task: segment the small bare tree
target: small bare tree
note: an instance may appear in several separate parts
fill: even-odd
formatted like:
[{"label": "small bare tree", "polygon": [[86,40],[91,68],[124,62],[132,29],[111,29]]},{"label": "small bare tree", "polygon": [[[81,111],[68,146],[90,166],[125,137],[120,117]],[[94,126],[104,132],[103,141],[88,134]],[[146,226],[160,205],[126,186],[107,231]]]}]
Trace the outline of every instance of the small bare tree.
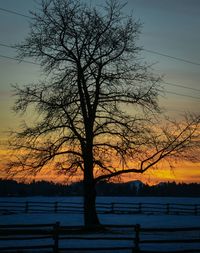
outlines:
[{"label": "small bare tree", "polygon": [[17,156],[9,165],[9,173],[23,172],[27,171],[35,175],[49,164],[58,171],[72,175],[83,175],[84,189],[84,219],[86,227],[99,226],[95,205],[96,194],[94,184],[103,179],[107,179],[127,173],[143,173],[148,169],[155,166],[159,161],[180,156],[188,159],[188,151],[197,146],[196,139],[199,120],[195,118],[182,124],[173,123],[173,131],[166,129],[159,130],[158,121],[159,107],[157,101],[160,89],[159,84],[160,78],[153,75],[149,70],[148,66],[139,60],[138,55],[141,49],[136,44],[140,28],[140,23],[134,21],[132,17],[123,17],[122,7],[116,0],[111,0],[106,3],[105,7],[98,10],[76,0],[41,0],[41,10],[37,13],[32,13],[32,20],[30,32],[23,45],[18,46],[20,58],[32,57],[40,61],[47,78],[43,81],[36,84],[30,84],[23,87],[18,86],[14,87],[17,98],[14,108],[14,112],[25,112],[30,105],[39,115],[39,120],[30,126],[25,125],[20,132],[14,133],[11,146],[17,151]]}]

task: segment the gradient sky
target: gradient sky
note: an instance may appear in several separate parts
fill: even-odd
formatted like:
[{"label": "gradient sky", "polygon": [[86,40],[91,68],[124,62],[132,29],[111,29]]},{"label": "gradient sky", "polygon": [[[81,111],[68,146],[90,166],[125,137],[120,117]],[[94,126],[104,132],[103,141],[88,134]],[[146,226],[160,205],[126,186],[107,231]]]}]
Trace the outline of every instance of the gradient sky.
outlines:
[{"label": "gradient sky", "polygon": [[[187,88],[164,84],[166,92],[165,97],[160,100],[161,105],[165,107],[168,113],[173,117],[179,117],[180,114],[186,111],[196,112],[197,114],[200,110],[200,0],[128,0],[125,9],[128,13],[132,8],[135,19],[139,19],[143,24],[142,33],[138,45],[147,50],[151,50],[174,57],[181,58],[194,63],[187,63],[144,51],[140,55],[149,63],[154,63],[153,68],[155,73],[164,76],[164,81],[170,83],[188,87]],[[22,85],[40,79],[42,74],[38,65],[24,63],[19,63],[15,61],[0,57],[0,138],[5,141],[7,137],[5,131],[11,128],[16,128],[19,124],[19,117],[13,114],[10,109],[13,103],[11,92],[10,84],[15,83]],[[0,10],[0,43],[10,45],[22,42],[29,30],[28,18],[16,15]],[[179,165],[179,168],[172,173],[160,173],[157,177],[158,182],[164,178],[171,180],[184,181],[200,181],[200,168],[199,164],[191,165],[192,164]],[[28,11],[38,8],[35,0],[0,0],[0,8],[6,9],[21,13],[25,15],[29,15]],[[12,57],[16,57],[16,50],[0,46],[0,55]],[[90,2],[101,5],[103,1],[91,0]],[[151,179],[155,176],[150,172]],[[1,144],[1,149],[5,148]],[[183,96],[176,94],[182,94]]]}]

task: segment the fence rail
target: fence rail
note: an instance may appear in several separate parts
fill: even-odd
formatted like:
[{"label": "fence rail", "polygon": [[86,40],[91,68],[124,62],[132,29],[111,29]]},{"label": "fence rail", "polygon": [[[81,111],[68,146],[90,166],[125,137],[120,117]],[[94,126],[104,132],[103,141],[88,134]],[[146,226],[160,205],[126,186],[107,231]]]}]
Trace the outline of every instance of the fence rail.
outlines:
[{"label": "fence rail", "polygon": [[[0,252],[16,252],[23,249],[23,252],[27,252],[35,250],[40,250],[40,252],[44,252],[41,250],[49,250],[48,252],[58,253],[63,252],[86,252],[90,251],[107,252],[105,251],[112,252],[115,250],[122,251],[128,250],[128,252],[133,252],[134,248],[134,242],[133,238],[134,234],[134,226],[120,226],[124,229],[128,228],[131,229],[131,236],[124,235],[124,233],[122,237],[116,237],[116,233],[110,233],[112,225],[108,226],[109,230],[104,230],[97,232],[93,233],[90,231],[85,230],[83,226],[60,226],[59,221],[54,224],[40,224],[28,225],[30,224],[22,225],[19,224],[15,225],[0,225]],[[130,242],[129,245],[119,245],[119,241]],[[15,246],[8,246],[11,244],[7,241],[15,241]],[[110,243],[102,246],[102,241]],[[83,246],[80,246],[80,241],[84,242]],[[120,225],[114,228],[119,230]],[[98,240],[100,243],[97,248]],[[27,243],[27,240],[31,240]],[[77,245],[77,239],[79,243]],[[16,247],[16,242],[18,244]]]},{"label": "fence rail", "polygon": [[[157,253],[169,252],[167,253],[192,252],[200,252],[200,227],[174,228],[142,228],[139,224],[133,225],[105,225],[105,229],[94,233],[86,230],[81,226],[61,226],[59,222],[54,223],[56,224],[37,224],[31,225],[27,224],[23,225],[0,225],[0,252],[19,252],[20,250],[24,252],[42,252],[46,252],[46,250],[53,253],[70,252],[92,252],[96,251],[104,253],[109,252],[150,253],[152,252]],[[167,252],[165,246],[162,245],[167,245]]]},{"label": "fence rail", "polygon": [[[160,214],[191,215],[200,215],[200,204],[185,204],[167,203],[163,204],[159,203],[119,203],[121,202],[105,203],[97,202],[96,207],[98,213],[107,214],[111,213],[112,214]],[[35,202],[31,201],[21,202],[23,201],[16,202],[4,201],[0,201],[0,214],[25,213],[83,213],[83,207],[82,203],[70,202]]]}]

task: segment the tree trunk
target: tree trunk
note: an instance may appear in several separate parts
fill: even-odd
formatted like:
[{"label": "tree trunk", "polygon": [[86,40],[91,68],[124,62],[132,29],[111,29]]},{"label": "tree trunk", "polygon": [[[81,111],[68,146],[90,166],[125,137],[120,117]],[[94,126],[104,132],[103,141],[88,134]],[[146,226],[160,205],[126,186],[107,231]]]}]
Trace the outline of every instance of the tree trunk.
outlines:
[{"label": "tree trunk", "polygon": [[88,229],[92,229],[96,228],[100,226],[100,224],[97,213],[96,208],[96,194],[95,183],[92,175],[86,171],[85,170],[84,181],[84,223],[86,228]]},{"label": "tree trunk", "polygon": [[96,189],[95,185],[96,185],[94,178],[93,172],[94,168],[93,159],[93,134],[90,133],[93,133],[93,121],[89,121],[85,122],[86,128],[86,143],[85,147],[83,144],[82,149],[84,164],[84,223],[86,228],[89,229],[93,229],[99,227],[100,225],[96,209]]}]

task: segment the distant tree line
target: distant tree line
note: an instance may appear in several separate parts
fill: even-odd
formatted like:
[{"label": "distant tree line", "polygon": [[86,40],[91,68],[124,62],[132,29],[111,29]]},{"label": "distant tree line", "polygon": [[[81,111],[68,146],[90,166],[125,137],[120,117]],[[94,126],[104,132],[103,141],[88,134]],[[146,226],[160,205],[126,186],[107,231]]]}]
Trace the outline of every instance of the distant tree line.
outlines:
[{"label": "distant tree line", "polygon": [[23,183],[12,180],[0,180],[0,196],[36,196],[40,195],[47,196],[62,196],[69,195],[69,187],[64,185],[58,184],[52,183],[54,182],[40,181],[34,181],[28,184],[27,183]]},{"label": "distant tree line", "polygon": [[187,184],[185,183],[179,183],[177,184],[174,182],[170,183],[163,183],[158,185],[152,186],[144,185],[141,190],[140,193],[141,196],[168,196],[187,197],[200,197],[200,184],[194,183]]},{"label": "distant tree line", "polygon": [[[157,185],[150,186],[139,181],[135,181],[126,183],[115,183],[103,181],[98,183],[96,187],[98,197],[99,196],[161,196],[194,197],[200,197],[200,184],[196,183],[190,183],[192,184],[170,182],[166,183],[161,183]],[[83,196],[83,182],[79,182],[73,183],[69,185],[64,185],[56,183],[44,181],[34,181],[28,184],[19,182],[12,180],[0,180],[0,196],[57,196]]]},{"label": "distant tree line", "polygon": [[126,196],[162,196],[183,197],[200,197],[200,184],[194,183],[187,184],[185,183],[176,183],[174,182],[160,183],[156,185],[152,186],[143,183],[139,181],[134,182],[133,180],[133,182],[123,183],[112,183],[100,182],[97,186],[97,195],[104,196],[108,195],[109,196],[115,195]]}]

